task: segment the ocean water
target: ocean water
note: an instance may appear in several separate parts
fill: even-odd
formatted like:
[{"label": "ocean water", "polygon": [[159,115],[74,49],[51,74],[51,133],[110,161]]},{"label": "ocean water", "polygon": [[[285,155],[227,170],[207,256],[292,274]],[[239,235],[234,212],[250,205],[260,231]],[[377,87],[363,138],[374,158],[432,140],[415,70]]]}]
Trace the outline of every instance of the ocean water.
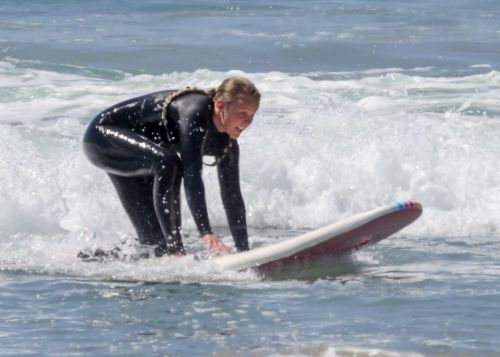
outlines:
[{"label": "ocean water", "polygon": [[[500,140],[500,3],[493,1],[297,1],[134,1],[2,0],[0,12],[0,356],[450,356],[496,356],[500,354]],[[106,176],[86,160],[81,150],[81,135],[94,114],[122,100],[166,88],[214,86],[233,73],[250,77],[262,92],[262,105],[251,128],[241,138],[241,177],[253,247],[268,244],[375,207],[407,199],[419,200],[425,208],[421,218],[399,234],[348,257],[334,260],[317,270],[307,267],[292,274],[268,278],[249,272],[222,272],[208,262],[196,259],[204,253],[185,203],[183,209],[186,257],[154,259],[136,262],[83,263],[75,257],[80,248],[122,246],[125,252],[133,251],[134,233]],[[213,169],[204,169],[211,221],[227,244],[231,243]]]}]

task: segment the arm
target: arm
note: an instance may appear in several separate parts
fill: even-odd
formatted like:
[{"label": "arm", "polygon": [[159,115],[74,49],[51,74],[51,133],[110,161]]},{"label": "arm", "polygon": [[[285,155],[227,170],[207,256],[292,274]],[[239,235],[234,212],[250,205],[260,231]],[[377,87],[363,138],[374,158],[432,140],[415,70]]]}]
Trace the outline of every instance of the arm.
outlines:
[{"label": "arm", "polygon": [[206,122],[211,119],[211,110],[208,109],[209,99],[203,95],[193,94],[178,98],[172,105],[169,113],[177,121],[179,141],[178,149],[183,163],[183,170],[184,186],[187,202],[198,229],[202,237],[212,233],[208,216],[208,212],[206,202],[204,184],[202,178],[202,148],[204,137],[206,133]]},{"label": "arm", "polygon": [[241,193],[239,175],[239,147],[237,141],[233,139],[230,153],[221,160],[218,165],[218,175],[222,200],[226,213],[231,233],[238,251],[242,251],[249,250],[248,237],[246,222],[246,214],[244,201]]}]

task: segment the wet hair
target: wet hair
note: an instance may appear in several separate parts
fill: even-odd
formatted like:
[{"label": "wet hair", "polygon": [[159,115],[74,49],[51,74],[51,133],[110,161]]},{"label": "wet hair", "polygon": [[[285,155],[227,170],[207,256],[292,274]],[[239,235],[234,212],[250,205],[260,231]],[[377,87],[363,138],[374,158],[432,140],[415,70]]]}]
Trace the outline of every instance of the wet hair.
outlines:
[{"label": "wet hair", "polygon": [[187,87],[173,92],[166,98],[163,104],[162,111],[162,115],[161,117],[164,123],[166,129],[167,128],[168,114],[168,109],[173,100],[181,96],[192,93],[197,93],[204,94],[214,97],[211,93],[212,89],[210,89],[206,90],[195,87]]},{"label": "wet hair", "polygon": [[164,100],[162,111],[162,119],[166,126],[168,109],[173,100],[181,96],[192,93],[198,93],[207,95],[215,99],[219,99],[226,104],[236,103],[239,100],[249,100],[254,102],[259,107],[261,95],[253,83],[248,79],[243,77],[235,76],[227,78],[216,88],[201,89],[196,87],[187,87],[173,92]]},{"label": "wet hair", "polygon": [[236,102],[241,99],[253,101],[259,107],[261,95],[255,86],[251,81],[246,78],[242,77],[229,77],[223,81],[215,91],[214,97],[219,99],[226,104],[231,104]]}]

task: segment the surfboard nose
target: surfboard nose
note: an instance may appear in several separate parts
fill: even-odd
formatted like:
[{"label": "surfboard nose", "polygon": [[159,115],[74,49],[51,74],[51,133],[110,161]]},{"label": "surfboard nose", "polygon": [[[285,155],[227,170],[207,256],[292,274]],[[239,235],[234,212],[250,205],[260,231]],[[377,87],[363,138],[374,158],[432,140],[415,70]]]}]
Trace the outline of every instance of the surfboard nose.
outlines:
[{"label": "surfboard nose", "polygon": [[407,200],[409,201],[401,201],[396,203],[395,206],[396,210],[408,209],[409,208],[414,208],[418,209],[422,211],[423,208],[421,204],[417,201],[411,200]]}]

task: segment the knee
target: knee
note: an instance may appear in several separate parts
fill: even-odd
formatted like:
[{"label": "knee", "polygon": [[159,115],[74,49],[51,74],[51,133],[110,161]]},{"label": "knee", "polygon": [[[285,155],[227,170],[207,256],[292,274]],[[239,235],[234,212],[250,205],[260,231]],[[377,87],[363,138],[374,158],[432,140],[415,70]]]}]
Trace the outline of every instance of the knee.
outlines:
[{"label": "knee", "polygon": [[154,166],[155,175],[162,177],[170,178],[171,177],[174,182],[181,175],[181,162],[178,156],[175,154],[168,153],[161,159],[156,162]]}]

